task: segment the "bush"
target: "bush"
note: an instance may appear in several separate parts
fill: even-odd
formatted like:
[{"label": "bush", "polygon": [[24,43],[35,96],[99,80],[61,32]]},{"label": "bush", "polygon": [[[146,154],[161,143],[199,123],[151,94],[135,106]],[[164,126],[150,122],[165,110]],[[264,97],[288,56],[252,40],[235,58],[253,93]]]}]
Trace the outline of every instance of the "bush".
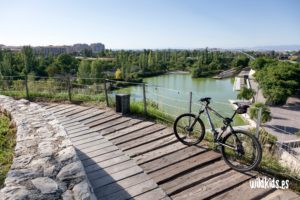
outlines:
[{"label": "bush", "polygon": [[250,100],[255,95],[255,91],[253,89],[249,88],[243,87],[240,91],[237,96],[238,99],[243,99]]},{"label": "bush", "polygon": [[271,114],[269,107],[262,103],[258,102],[256,103],[254,103],[250,108],[250,118],[253,119],[257,119],[258,113],[260,108],[262,108],[262,113],[261,122],[264,123],[265,123],[271,120],[272,119]]}]

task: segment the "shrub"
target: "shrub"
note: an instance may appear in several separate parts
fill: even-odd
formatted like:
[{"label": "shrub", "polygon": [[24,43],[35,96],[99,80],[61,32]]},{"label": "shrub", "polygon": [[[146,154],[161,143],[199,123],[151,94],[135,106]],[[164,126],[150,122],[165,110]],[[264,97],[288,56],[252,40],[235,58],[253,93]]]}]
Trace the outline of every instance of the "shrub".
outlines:
[{"label": "shrub", "polygon": [[265,123],[271,120],[272,119],[271,114],[269,107],[264,104],[260,102],[256,102],[258,103],[254,103],[250,108],[250,118],[253,119],[257,119],[258,113],[260,108],[262,109],[262,113],[261,122],[264,123]]}]

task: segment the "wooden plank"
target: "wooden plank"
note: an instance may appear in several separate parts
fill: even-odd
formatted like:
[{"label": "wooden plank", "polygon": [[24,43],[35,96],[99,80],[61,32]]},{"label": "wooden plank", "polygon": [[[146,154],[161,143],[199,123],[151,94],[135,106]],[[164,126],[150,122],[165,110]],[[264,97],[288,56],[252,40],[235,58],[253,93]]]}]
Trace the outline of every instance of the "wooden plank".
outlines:
[{"label": "wooden plank", "polygon": [[52,103],[54,104],[44,104],[47,106],[43,107],[48,110],[48,109],[53,108],[59,105],[62,105],[60,104]]},{"label": "wooden plank", "polygon": [[211,163],[221,158],[221,155],[212,151],[208,151],[203,153],[187,159],[181,162],[151,173],[151,177],[159,184],[166,181],[171,179],[179,175],[189,171],[197,167],[202,166],[206,164]]},{"label": "wooden plank", "polygon": [[79,154],[78,157],[82,160],[88,159],[89,158],[93,158],[93,157],[108,153],[114,151],[118,150],[118,147],[114,145],[110,146],[100,149],[96,151],[88,152],[90,153]]},{"label": "wooden plank", "polygon": [[83,149],[88,148],[95,146],[99,146],[103,144],[103,143],[107,144],[111,144],[112,145],[111,143],[106,140],[106,139],[103,138],[92,142],[91,142],[78,145],[76,145],[76,149],[77,148],[81,150],[85,150]]},{"label": "wooden plank", "polygon": [[117,181],[134,175],[143,172],[143,171],[140,167],[136,166],[129,168],[109,175],[95,180],[92,180],[91,183],[94,189],[104,186]]},{"label": "wooden plank", "polygon": [[67,108],[71,106],[74,106],[72,105],[64,104],[60,104],[56,106],[51,108],[47,109],[48,111],[53,113],[53,111],[57,111]]},{"label": "wooden plank", "polygon": [[64,125],[65,126],[69,126],[69,124],[73,123],[76,124],[74,123],[80,124],[77,122],[73,121],[68,118],[63,116],[60,120],[59,118],[57,118],[57,115],[56,117],[57,119],[59,119],[60,124]]},{"label": "wooden plank", "polygon": [[74,120],[74,119],[78,121],[88,118],[99,115],[105,112],[104,110],[100,110],[92,107],[91,109],[83,111],[83,112],[78,113],[71,116],[67,116],[71,119]]},{"label": "wooden plank", "polygon": [[131,149],[135,147],[141,146],[145,144],[152,143],[150,142],[156,141],[169,136],[173,135],[173,131],[170,129],[165,129],[157,132],[151,133],[140,138],[134,139],[125,143],[119,144],[118,147],[125,151],[129,149]]},{"label": "wooden plank", "polygon": [[[71,134],[68,133],[69,137],[72,138],[73,138],[85,135],[89,135],[93,133],[95,133],[95,131],[93,130],[86,130],[84,131],[78,132]],[[100,134],[99,132],[98,134]]]},{"label": "wooden plank", "polygon": [[117,157],[121,156],[125,156],[123,152],[119,150],[115,150],[117,151],[108,152],[110,153],[100,155],[92,158],[87,158],[89,159],[82,160],[82,163],[84,167],[95,164],[96,163],[103,162],[103,161],[111,159]]},{"label": "wooden plank", "polygon": [[63,114],[65,115],[63,116],[70,117],[76,114],[81,113],[87,110],[91,110],[93,108],[91,107],[81,107],[83,108],[77,108],[79,109]]},{"label": "wooden plank", "polygon": [[99,125],[93,127],[93,129],[97,131],[101,131],[108,128],[112,127],[119,124],[130,120],[132,118],[125,117],[121,117],[110,121],[108,121]]},{"label": "wooden plank", "polygon": [[137,165],[132,161],[130,160],[125,162],[124,162],[116,164],[116,165],[111,166],[104,169],[100,169],[100,167],[98,170],[90,172],[87,173],[88,178],[90,181],[96,179],[98,179],[104,176],[121,171],[132,167]]},{"label": "wooden plank", "polygon": [[130,126],[132,126],[141,122],[143,121],[139,119],[130,119],[130,120],[114,126],[106,129],[105,130],[101,130],[101,134],[105,136],[111,133],[113,133],[117,131],[121,130]]},{"label": "wooden plank", "polygon": [[78,125],[83,125],[78,122],[71,122],[70,124],[70,120],[66,118],[68,120],[59,120],[60,124],[61,124],[66,128],[67,128]]},{"label": "wooden plank", "polygon": [[115,112],[113,111],[109,111],[104,113],[103,114],[92,117],[81,121],[84,125],[85,124],[91,123],[96,121],[110,116],[115,114]]},{"label": "wooden plank", "polygon": [[56,119],[57,119],[61,122],[64,120],[68,119],[67,118],[63,116],[58,115],[54,115]]},{"label": "wooden plank", "polygon": [[90,128],[101,125],[102,124],[109,121],[117,119],[122,117],[122,116],[118,114],[114,114],[114,115],[109,116],[98,120],[90,123],[86,123],[85,125],[90,127]]},{"label": "wooden plank", "polygon": [[96,137],[101,134],[97,132],[93,132],[91,133],[80,136],[74,137],[70,137],[70,140],[73,142],[79,141],[85,139],[89,138]]},{"label": "wooden plank", "polygon": [[154,160],[148,163],[146,163],[140,166],[148,173],[150,173],[168,166],[179,162],[188,158],[204,152],[206,151],[206,149],[193,146],[186,148],[170,154],[161,158],[157,159]]},{"label": "wooden plank", "polygon": [[81,125],[76,125],[78,126],[73,126],[74,128],[69,127],[71,128],[66,128],[68,133],[68,134],[72,134],[84,131],[86,131],[90,130],[89,127]]},{"label": "wooden plank", "polygon": [[95,190],[95,193],[98,199],[103,199],[104,196],[107,196],[121,190],[125,190],[125,189],[134,185],[136,185],[146,181],[150,179],[150,177],[144,173],[140,173],[140,174],[135,175],[124,179],[114,183],[106,185]]},{"label": "wooden plank", "polygon": [[111,140],[114,144],[118,145],[126,142],[131,141],[138,138],[148,135],[152,133],[154,133],[161,130],[165,129],[165,126],[157,124],[156,124],[149,127],[142,129],[138,131],[133,132],[123,136],[124,137],[119,137]]},{"label": "wooden plank", "polygon": [[269,188],[256,188],[254,189],[250,188],[249,180],[241,185],[237,186],[237,187],[213,198],[211,199],[216,200],[220,200],[225,199],[227,200],[234,199],[237,197],[241,200],[257,199],[261,199],[269,194],[274,191],[275,191],[275,189]]},{"label": "wooden plank", "polygon": [[170,136],[165,138],[164,138],[158,141],[154,141],[148,144],[144,145],[134,148],[127,150],[126,153],[132,157],[134,157],[150,151],[152,151],[156,149],[160,148],[164,146],[170,145],[178,141],[176,137],[173,135]]},{"label": "wooden plank", "polygon": [[138,156],[134,157],[134,160],[139,164],[143,164],[147,162],[149,162],[153,160],[164,156],[187,147],[186,145],[185,145],[180,142],[176,142],[176,143],[160,148]]},{"label": "wooden plank", "polygon": [[186,189],[217,176],[223,174],[227,171],[231,170],[232,169],[221,160],[209,165],[205,166],[202,167],[184,175],[177,177],[165,183],[159,185],[167,192],[168,195],[173,195],[185,190]]},{"label": "wooden plank", "polygon": [[249,176],[236,172],[232,170],[221,175],[204,182],[200,184],[190,188],[184,191],[173,196],[172,197],[173,199],[178,200],[183,200],[190,199],[188,200],[201,199],[207,199],[212,197],[222,192],[223,191],[235,186],[236,185],[242,183],[250,178]]},{"label": "wooden plank", "polygon": [[[100,135],[98,135],[95,137],[91,137],[84,139],[82,139],[78,141],[72,142],[74,146],[75,145],[76,146],[88,143],[102,139],[103,139],[103,136],[99,134]],[[105,141],[107,141],[106,139]]]},{"label": "wooden plank", "polygon": [[72,118],[74,118],[75,120],[75,117],[76,117],[76,120],[79,120],[77,121],[81,122],[90,118],[98,116],[104,114],[104,113],[109,111],[105,110],[102,110],[96,109],[92,111],[91,111],[86,114],[84,112],[84,115],[80,116],[78,114],[78,116],[72,116]]},{"label": "wooden plank", "polygon": [[[75,122],[73,119],[74,119],[73,115],[75,115],[80,114],[85,112],[85,113],[92,109],[93,108],[83,107],[74,107],[76,108],[72,110],[61,114],[57,116],[62,116],[69,120],[70,123]],[[64,123],[66,123],[65,121]]]},{"label": "wooden plank", "polygon": [[152,122],[145,121],[147,122],[142,122],[124,129],[117,131],[106,136],[107,139],[109,140],[117,138],[131,133],[142,129],[153,125],[155,124]]},{"label": "wooden plank", "polygon": [[56,116],[60,116],[61,111],[62,112],[66,112],[71,111],[77,108],[75,105],[69,104],[71,105],[65,105],[57,109],[53,110],[51,110],[53,114],[58,115]]},{"label": "wooden plank", "polygon": [[92,152],[103,148],[106,147],[111,146],[113,145],[109,142],[104,142],[106,143],[101,143],[101,144],[89,147],[83,149],[76,147],[76,149],[78,153],[79,154]]},{"label": "wooden plank", "polygon": [[298,195],[294,192],[287,190],[278,190],[280,189],[274,191],[274,192],[263,198],[260,199],[265,200],[284,200],[282,199],[287,200],[298,200],[300,199],[299,195]]},{"label": "wooden plank", "polygon": [[132,200],[144,200],[148,199],[155,200],[163,199],[168,200],[166,199],[171,200],[161,188],[157,188],[153,190],[152,190],[140,195],[136,196],[133,198],[130,199]]},{"label": "wooden plank", "polygon": [[67,130],[69,134],[70,132],[70,134],[85,130],[90,129],[86,126],[81,125],[83,124],[76,124],[78,125],[74,125],[69,127],[65,127]]},{"label": "wooden plank", "polygon": [[121,190],[104,197],[103,199],[108,200],[126,200],[128,199],[144,193],[148,191],[152,190],[158,187],[156,183],[152,180],[148,180],[146,181],[141,183],[130,187],[126,188],[126,190]]},{"label": "wooden plank", "polygon": [[72,105],[64,109],[60,109],[59,111],[53,111],[54,114],[58,116],[65,116],[64,113],[73,112],[74,110],[78,110],[79,108],[76,106]]},{"label": "wooden plank", "polygon": [[90,172],[100,169],[104,169],[111,166],[128,161],[131,159],[127,156],[120,156],[118,157],[117,157],[107,160],[97,163],[93,164],[94,165],[90,165],[86,167],[85,166],[85,170],[87,173]]}]

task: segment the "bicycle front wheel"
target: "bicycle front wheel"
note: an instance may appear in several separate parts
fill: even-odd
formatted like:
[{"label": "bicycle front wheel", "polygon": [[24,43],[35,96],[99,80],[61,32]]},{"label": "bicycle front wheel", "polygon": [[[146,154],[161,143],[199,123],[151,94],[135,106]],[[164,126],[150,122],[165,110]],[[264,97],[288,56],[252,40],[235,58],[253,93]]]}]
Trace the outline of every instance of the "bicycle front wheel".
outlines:
[{"label": "bicycle front wheel", "polygon": [[254,135],[248,132],[239,130],[230,133],[224,137],[223,142],[223,144],[221,148],[222,155],[225,162],[232,168],[238,171],[243,172],[249,171],[257,167],[259,164],[261,160],[262,156],[262,150],[258,140],[254,136]]},{"label": "bicycle front wheel", "polygon": [[201,119],[197,118],[194,114],[187,113],[179,116],[176,119],[173,127],[175,135],[178,139],[180,141],[184,144],[187,145],[193,145],[197,144],[203,140],[205,134],[205,130],[204,125]]}]

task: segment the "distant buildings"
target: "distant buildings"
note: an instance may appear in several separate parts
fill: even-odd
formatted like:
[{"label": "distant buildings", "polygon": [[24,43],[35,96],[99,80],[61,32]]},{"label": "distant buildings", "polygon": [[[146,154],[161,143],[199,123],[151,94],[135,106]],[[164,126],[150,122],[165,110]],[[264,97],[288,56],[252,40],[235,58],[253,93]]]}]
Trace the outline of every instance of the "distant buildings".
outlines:
[{"label": "distant buildings", "polygon": [[[40,46],[32,47],[34,51],[35,52],[39,54],[49,55],[50,54],[55,55],[63,53],[71,53],[69,54],[76,53],[80,53],[84,51],[85,50],[89,50],[95,53],[105,50],[105,48],[104,44],[100,43],[93,43],[89,45],[84,43],[82,44],[75,44],[71,46],[66,45],[60,46],[51,46],[53,45],[47,46]],[[22,46],[10,46],[0,45],[0,49],[8,49],[14,51],[20,51],[22,48]]]}]

